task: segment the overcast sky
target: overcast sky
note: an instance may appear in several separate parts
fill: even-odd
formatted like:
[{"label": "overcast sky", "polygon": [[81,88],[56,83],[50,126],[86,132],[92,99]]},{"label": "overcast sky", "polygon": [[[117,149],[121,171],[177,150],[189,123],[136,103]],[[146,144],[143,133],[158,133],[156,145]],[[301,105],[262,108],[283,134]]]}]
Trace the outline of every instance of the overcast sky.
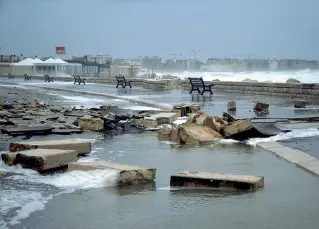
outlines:
[{"label": "overcast sky", "polygon": [[101,54],[110,54],[116,57],[134,57],[140,55],[157,55],[167,58],[174,54],[193,57],[193,50],[199,50],[196,56],[202,59],[214,57],[244,58],[248,57],[263,58],[294,58],[319,59],[319,0],[89,0],[0,0],[0,52],[5,54],[46,55],[55,55],[55,46],[65,46],[68,55]]}]

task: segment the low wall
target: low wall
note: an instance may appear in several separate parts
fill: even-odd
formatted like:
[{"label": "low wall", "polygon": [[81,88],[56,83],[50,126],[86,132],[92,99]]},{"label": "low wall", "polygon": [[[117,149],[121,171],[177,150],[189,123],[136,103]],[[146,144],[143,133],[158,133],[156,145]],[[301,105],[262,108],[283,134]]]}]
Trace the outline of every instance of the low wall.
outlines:
[{"label": "low wall", "polygon": [[[216,81],[205,81],[205,85],[214,84],[213,90],[218,91],[233,93],[248,94],[254,94],[295,97],[305,98],[319,98],[319,84],[305,84],[299,83],[295,84],[287,83],[275,83],[253,82],[238,82]],[[132,86],[138,86],[142,87],[146,89],[155,90],[166,90],[177,89],[190,90],[190,85],[188,80],[170,79],[163,79],[159,80],[149,79],[133,78],[131,79],[126,79],[132,81]],[[110,78],[87,78],[86,82],[103,84],[116,85],[116,79]],[[55,77],[54,80],[63,81],[73,81],[73,77]],[[33,76],[32,79],[39,79],[44,80],[44,76]],[[16,78],[23,78],[23,76],[16,76]],[[6,78],[9,76],[1,76]]]},{"label": "low wall", "polygon": [[[299,97],[304,97],[315,98],[319,97],[319,84],[304,84],[278,83],[244,82],[238,82],[216,81],[205,81],[205,85],[214,84],[213,90],[234,93],[251,94],[274,95],[282,96]],[[183,80],[181,83],[181,88],[185,90],[190,90],[190,86],[189,81]]]}]

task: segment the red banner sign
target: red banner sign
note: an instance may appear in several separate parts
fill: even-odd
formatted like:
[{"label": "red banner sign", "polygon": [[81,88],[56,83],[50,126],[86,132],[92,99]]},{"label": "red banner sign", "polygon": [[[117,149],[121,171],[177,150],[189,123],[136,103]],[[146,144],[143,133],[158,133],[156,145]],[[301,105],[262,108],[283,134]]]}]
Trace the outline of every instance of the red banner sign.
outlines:
[{"label": "red banner sign", "polygon": [[65,47],[56,47],[56,54],[65,54]]}]

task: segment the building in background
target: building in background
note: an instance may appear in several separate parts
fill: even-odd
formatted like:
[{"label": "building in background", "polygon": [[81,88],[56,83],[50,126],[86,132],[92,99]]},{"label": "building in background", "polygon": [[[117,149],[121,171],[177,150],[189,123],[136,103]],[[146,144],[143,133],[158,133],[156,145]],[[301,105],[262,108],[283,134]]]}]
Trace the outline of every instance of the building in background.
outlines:
[{"label": "building in background", "polygon": [[277,71],[279,68],[279,61],[275,59],[276,60],[268,60],[268,69],[271,71]]},{"label": "building in background", "polygon": [[161,69],[162,67],[162,58],[157,56],[144,56],[141,60],[141,67],[143,68],[147,68],[145,69],[151,70],[151,69],[155,71],[157,70],[157,71]]},{"label": "building in background", "polygon": [[112,78],[119,75],[130,78],[136,78],[141,69],[141,65],[137,64],[127,63],[120,63],[114,64],[114,63],[110,65],[110,72],[109,76]]},{"label": "building in background", "polygon": [[113,57],[110,55],[105,55],[107,54],[103,55],[101,54],[99,55],[94,56],[92,55],[86,55],[87,61],[91,62],[95,62],[99,64],[105,64],[113,61]]}]

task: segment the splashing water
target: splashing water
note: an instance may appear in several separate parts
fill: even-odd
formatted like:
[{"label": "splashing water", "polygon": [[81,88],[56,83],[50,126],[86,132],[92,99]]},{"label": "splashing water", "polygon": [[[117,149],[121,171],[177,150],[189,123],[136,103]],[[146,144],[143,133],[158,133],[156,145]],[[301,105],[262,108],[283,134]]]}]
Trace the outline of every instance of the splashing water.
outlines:
[{"label": "splashing water", "polygon": [[182,79],[185,79],[189,77],[201,77],[205,80],[209,81],[211,80],[218,79],[221,81],[242,81],[248,78],[252,80],[256,80],[259,82],[263,82],[268,81],[276,83],[285,83],[289,78],[293,78],[298,80],[303,83],[319,83],[319,71],[315,70],[305,69],[306,70],[290,71],[279,71],[273,72],[269,71],[243,72],[234,73],[236,72],[192,72],[184,71],[186,72],[166,73],[157,73],[158,78],[160,78],[164,75],[169,75],[176,76]]}]

